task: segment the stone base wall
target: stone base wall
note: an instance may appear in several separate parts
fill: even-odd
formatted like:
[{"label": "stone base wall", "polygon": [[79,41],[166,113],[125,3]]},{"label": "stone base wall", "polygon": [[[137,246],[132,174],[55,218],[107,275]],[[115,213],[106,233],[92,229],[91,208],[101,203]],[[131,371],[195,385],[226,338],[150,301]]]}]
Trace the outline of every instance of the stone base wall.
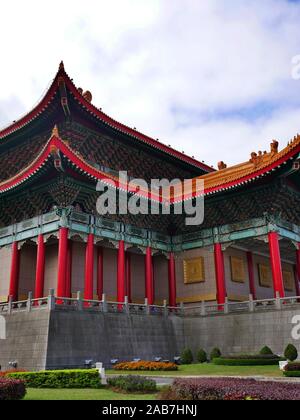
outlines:
[{"label": "stone base wall", "polygon": [[213,347],[219,347],[223,354],[254,353],[266,344],[280,355],[288,343],[295,343],[300,355],[300,341],[293,340],[291,333],[294,326],[291,321],[295,315],[300,316],[300,310],[287,310],[245,314],[230,314],[199,318],[171,316],[167,318],[157,316],[114,314],[106,314],[95,312],[77,312],[61,310],[50,311],[45,310],[34,310],[30,313],[15,313],[6,316],[7,330],[7,340],[0,340],[0,364],[3,370],[7,369],[10,361],[18,361],[18,367],[30,370],[82,367],[87,359],[104,363],[108,368],[111,359],[128,360],[135,358],[151,360],[155,357],[162,357],[169,360],[180,354],[184,347],[191,347],[195,353],[200,347],[210,352]]},{"label": "stone base wall", "polygon": [[21,313],[14,313],[5,317],[6,321],[6,340],[0,340],[0,363],[2,371],[9,368],[9,362],[18,361],[18,367],[27,370],[41,370],[45,368],[47,354],[50,313],[48,310],[38,310],[30,313],[23,312]]},{"label": "stone base wall", "polygon": [[186,343],[193,351],[197,351],[200,347],[209,352],[215,347],[219,347],[223,354],[250,354],[259,352],[262,347],[267,345],[276,353],[283,355],[285,347],[290,343],[294,344],[297,348],[300,356],[300,340],[294,340],[292,336],[292,329],[296,326],[292,324],[293,316],[299,316],[300,323],[300,310],[283,310],[281,311],[275,311],[255,313],[233,314],[215,316],[204,318],[185,318],[184,323],[184,332]]},{"label": "stone base wall", "polygon": [[160,357],[171,360],[181,351],[183,335],[183,321],[179,318],[164,318],[153,316],[128,316],[124,314],[110,314],[58,311],[51,312],[49,331],[49,339],[46,364],[48,369],[59,367],[70,367],[83,365],[86,359],[105,363],[106,367],[110,365],[110,361],[115,358],[121,361],[137,358],[151,360],[155,357]]}]

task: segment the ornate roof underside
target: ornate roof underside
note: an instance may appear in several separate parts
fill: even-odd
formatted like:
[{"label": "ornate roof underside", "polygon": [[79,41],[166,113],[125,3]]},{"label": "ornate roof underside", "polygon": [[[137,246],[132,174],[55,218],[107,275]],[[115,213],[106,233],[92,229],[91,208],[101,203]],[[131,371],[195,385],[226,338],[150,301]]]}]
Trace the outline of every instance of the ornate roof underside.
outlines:
[{"label": "ornate roof underside", "polygon": [[82,95],[82,90],[77,88],[65,71],[63,63],[61,63],[59,70],[54,80],[46,94],[39,104],[33,110],[23,117],[9,126],[0,131],[0,145],[7,140],[11,139],[12,136],[16,136],[25,130],[37,120],[47,119],[53,111],[52,107],[55,101],[59,98],[64,113],[66,117],[70,117],[71,113],[71,102],[75,102],[81,111],[91,118],[97,121],[116,132],[126,136],[132,140],[147,146],[166,157],[174,159],[179,163],[184,163],[205,173],[215,171],[211,167],[168,146],[125,125],[118,122],[110,117],[94,106],[91,102],[91,94],[88,92]]},{"label": "ornate roof underside", "polygon": [[[300,136],[297,136],[287,147],[280,152],[274,150],[270,153],[262,155],[258,158],[250,161],[243,164],[221,170],[198,178],[204,181],[204,194],[208,196],[230,192],[235,189],[248,187],[251,184],[260,184],[264,178],[268,177],[273,179],[276,172],[286,168],[287,176],[294,176],[299,180],[299,169],[296,163],[300,157]],[[25,168],[18,172],[18,174],[0,183],[0,196],[15,189],[30,181],[33,182],[35,178],[43,172],[50,158],[52,168],[53,166],[53,159],[57,169],[63,171],[63,167],[59,168],[63,156],[75,170],[93,182],[101,181],[116,188],[134,193],[138,191],[131,185],[119,183],[119,179],[116,177],[98,169],[84,159],[81,154],[73,150],[68,143],[60,138],[57,129],[54,129],[51,137],[36,158]],[[156,201],[165,202],[169,199],[161,195],[156,195],[147,190],[140,189],[138,194],[142,197]],[[186,200],[199,195],[199,191],[195,189],[192,194],[186,190],[184,195],[171,197],[171,202],[175,202]]]}]

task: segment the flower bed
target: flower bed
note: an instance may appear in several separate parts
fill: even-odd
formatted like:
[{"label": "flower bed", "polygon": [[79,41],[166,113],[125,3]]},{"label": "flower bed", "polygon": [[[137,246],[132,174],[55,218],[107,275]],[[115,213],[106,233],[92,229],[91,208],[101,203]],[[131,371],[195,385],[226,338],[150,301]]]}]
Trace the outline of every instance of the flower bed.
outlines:
[{"label": "flower bed", "polygon": [[26,393],[25,383],[24,382],[20,380],[16,380],[5,378],[0,378],[0,401],[9,400],[19,400],[23,399]]},{"label": "flower bed", "polygon": [[[210,378],[204,379],[177,379],[171,387],[169,393],[172,397],[181,400],[300,400],[300,384],[272,382],[258,381],[252,379]],[[168,398],[166,393],[163,398]]]},{"label": "flower bed", "polygon": [[98,370],[94,369],[86,369],[84,370],[66,370],[48,371],[17,373],[11,373],[7,374],[7,377],[15,379],[19,379],[25,381],[26,385],[31,388],[99,388],[101,385],[101,383]]},{"label": "flower bed", "polygon": [[160,362],[156,362],[141,361],[137,362],[128,362],[118,363],[118,364],[114,366],[114,370],[123,371],[176,371],[178,370],[178,366],[176,364],[172,363]]},{"label": "flower bed", "polygon": [[0,378],[6,377],[8,375],[12,373],[17,373],[26,372],[26,370],[20,369],[9,369],[11,370],[4,371],[0,371]]}]

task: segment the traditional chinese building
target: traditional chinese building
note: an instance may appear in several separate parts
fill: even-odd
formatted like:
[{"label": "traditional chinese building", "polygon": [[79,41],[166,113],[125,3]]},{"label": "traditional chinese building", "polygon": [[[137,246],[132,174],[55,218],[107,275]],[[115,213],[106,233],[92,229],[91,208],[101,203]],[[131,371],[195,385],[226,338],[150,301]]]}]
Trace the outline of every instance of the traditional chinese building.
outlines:
[{"label": "traditional chinese building", "polygon": [[[23,301],[31,291],[36,299],[46,296],[54,288],[56,297],[74,297],[79,290],[87,300],[101,300],[104,293],[109,301],[124,302],[126,295],[130,302],[141,303],[147,298],[149,304],[161,304],[166,298],[171,306],[207,301],[225,304],[226,297],[229,301],[246,301],[252,295],[255,300],[277,296],[300,296],[299,284],[300,278],[300,135],[296,137],[281,151],[277,141],[273,141],[268,151],[253,153],[244,163],[229,168],[221,161],[217,170],[112,119],[92,104],[92,94],[75,86],[62,65],[45,96],[32,111],[0,132],[0,300],[4,302],[11,296],[14,301]],[[129,178],[141,178],[149,182],[154,178],[204,179],[205,209],[204,223],[200,226],[185,226],[184,215],[123,215],[119,213],[102,217],[97,213],[96,204],[99,194],[96,190],[97,182],[117,182],[117,171],[128,171]],[[117,191],[125,191],[127,186],[117,183]],[[189,199],[194,201],[199,192],[196,188]],[[172,205],[183,197],[173,196]],[[204,139],[200,147],[205,147]]]}]

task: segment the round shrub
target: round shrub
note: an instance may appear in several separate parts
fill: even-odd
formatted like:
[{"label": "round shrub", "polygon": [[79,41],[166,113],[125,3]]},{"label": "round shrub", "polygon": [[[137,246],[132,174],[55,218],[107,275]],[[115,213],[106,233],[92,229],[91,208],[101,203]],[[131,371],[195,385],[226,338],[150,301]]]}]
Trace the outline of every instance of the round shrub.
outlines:
[{"label": "round shrub", "polygon": [[26,390],[24,381],[16,380],[5,378],[0,378],[0,401],[9,400],[19,400],[23,399],[26,393]]},{"label": "round shrub", "polygon": [[298,357],[298,352],[295,346],[291,344],[289,344],[286,348],[284,354],[285,358],[289,361],[294,362]]},{"label": "round shrub", "polygon": [[273,355],[273,352],[268,346],[264,346],[260,351],[260,355]]},{"label": "round shrub", "polygon": [[184,350],[183,351],[181,355],[181,363],[185,365],[189,365],[192,364],[193,360],[193,355],[191,349],[188,348]]},{"label": "round shrub", "polygon": [[200,349],[197,353],[197,361],[200,363],[206,363],[208,361],[207,358],[207,353],[202,349]]},{"label": "round shrub", "polygon": [[211,352],[210,356],[210,360],[213,361],[215,359],[220,358],[222,354],[219,348],[214,348]]},{"label": "round shrub", "polygon": [[127,376],[123,376],[113,377],[108,379],[108,385],[118,391],[129,392],[127,393],[142,392],[146,393],[150,392],[154,392],[157,390],[156,383],[154,380],[146,378],[141,376],[136,376],[131,375]]}]

